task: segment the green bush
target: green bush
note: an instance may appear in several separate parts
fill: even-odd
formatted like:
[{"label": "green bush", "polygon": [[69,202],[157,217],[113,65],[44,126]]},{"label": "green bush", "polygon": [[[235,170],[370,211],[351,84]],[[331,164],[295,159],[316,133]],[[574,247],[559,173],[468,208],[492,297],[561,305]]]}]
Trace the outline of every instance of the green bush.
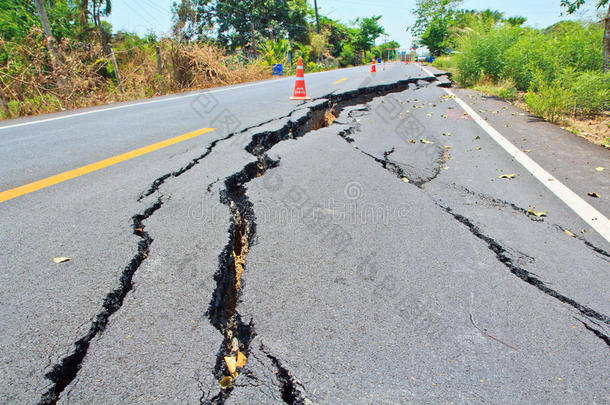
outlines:
[{"label": "green bush", "polygon": [[513,46],[506,51],[505,56],[506,65],[505,66],[504,77],[512,79],[519,90],[523,91],[527,90],[534,79],[534,72],[541,71],[550,80],[554,80],[557,76],[559,69],[559,63],[556,56],[557,50],[557,41],[549,38],[539,31],[535,30],[527,30]]},{"label": "green bush", "polygon": [[466,85],[472,85],[479,81],[484,75],[495,83],[502,77],[506,63],[504,55],[506,51],[517,41],[522,30],[523,29],[506,24],[497,26],[487,30],[483,28],[474,29],[464,36],[460,42],[460,49],[461,53],[457,55],[457,64],[459,72],[457,78],[460,83]]},{"label": "green bush", "polygon": [[342,49],[340,55],[340,61],[342,66],[346,66],[355,64],[354,63],[355,57],[354,47],[350,44],[345,44]]},{"label": "green bush", "polygon": [[544,31],[526,29],[519,39],[505,54],[505,66],[504,77],[512,79],[520,91],[528,89],[536,71],[542,71],[548,80],[552,81],[559,77],[565,69],[572,69],[579,72],[593,70],[601,70],[603,62],[602,47],[603,28],[596,24],[587,25],[583,23],[573,22],[563,22]]},{"label": "green bush", "polygon": [[541,73],[537,71],[536,78],[532,83],[525,97],[525,101],[535,114],[544,118],[551,122],[557,123],[561,116],[568,111],[573,103],[573,94],[572,90],[563,86],[560,80],[556,80],[551,82],[543,79]]},{"label": "green bush", "polygon": [[500,97],[505,99],[506,100],[513,101],[517,99],[518,97],[518,93],[516,88],[515,87],[512,87],[508,88],[501,88],[499,92]]},{"label": "green bush", "polygon": [[586,114],[594,114],[602,111],[606,111],[610,109],[610,73],[605,74],[596,72],[585,72],[577,77],[572,84],[572,88],[574,96],[573,102],[579,112]]}]

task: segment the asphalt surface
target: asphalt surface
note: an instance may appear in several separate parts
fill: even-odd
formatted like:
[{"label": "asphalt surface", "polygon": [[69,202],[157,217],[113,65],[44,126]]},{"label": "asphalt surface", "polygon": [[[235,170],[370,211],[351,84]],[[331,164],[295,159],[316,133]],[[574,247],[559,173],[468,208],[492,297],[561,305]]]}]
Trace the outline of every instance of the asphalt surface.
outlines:
[{"label": "asphalt surface", "polygon": [[[0,401],[7,403],[505,403],[539,402],[602,403],[610,402],[608,348],[610,344],[609,243],[493,141],[420,66],[388,65],[373,76],[366,67],[306,75],[309,103],[289,101],[294,78],[283,79],[3,123],[0,129],[0,192],[202,128],[216,128],[212,132],[58,184],[0,203],[2,256]],[[486,118],[491,125],[605,216],[609,211],[608,152],[503,102],[458,89],[456,94]],[[230,388],[222,389],[218,382],[229,374],[223,360],[238,349],[249,358]],[[234,259],[238,239],[242,241],[243,272],[236,289]],[[337,118],[329,127],[321,124],[331,108]],[[69,263],[52,263],[58,256],[71,257]],[[514,179],[500,179],[501,174],[515,174]]]}]

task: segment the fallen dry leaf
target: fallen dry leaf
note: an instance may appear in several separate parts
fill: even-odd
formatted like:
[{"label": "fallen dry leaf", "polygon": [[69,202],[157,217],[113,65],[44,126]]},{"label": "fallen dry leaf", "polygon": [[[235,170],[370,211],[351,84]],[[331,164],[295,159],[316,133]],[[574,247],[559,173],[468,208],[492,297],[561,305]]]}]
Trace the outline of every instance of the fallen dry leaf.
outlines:
[{"label": "fallen dry leaf", "polygon": [[566,229],[566,230],[563,231],[568,235],[572,237],[576,237],[576,235],[570,231]]},{"label": "fallen dry leaf", "polygon": [[71,260],[71,258],[65,257],[57,257],[53,259],[54,263],[62,263],[67,262]]},{"label": "fallen dry leaf", "polygon": [[445,149],[450,149],[453,147],[449,145],[446,145],[442,147]]},{"label": "fallen dry leaf", "polygon": [[245,355],[243,353],[239,352],[238,351],[237,358],[237,367],[243,368],[245,365],[247,361],[247,359]]},{"label": "fallen dry leaf", "polygon": [[516,177],[516,174],[503,174],[499,176],[499,178],[504,179],[512,179]]},{"label": "fallen dry leaf", "polygon": [[427,140],[423,138],[420,141],[421,143],[426,144],[433,144],[434,142]]},{"label": "fallen dry leaf", "polygon": [[226,376],[228,377],[224,377],[221,381],[220,379],[219,383],[222,389],[226,389],[231,387],[232,385],[233,378],[229,376]]},{"label": "fallen dry leaf", "polygon": [[481,148],[480,146],[475,149],[477,150],[482,150],[482,146]]},{"label": "fallen dry leaf", "polygon": [[481,137],[477,135],[474,139],[477,140],[481,139],[479,138]]},{"label": "fallen dry leaf", "polygon": [[600,195],[597,193],[594,192],[590,192],[586,194],[589,196],[595,198],[600,198]]},{"label": "fallen dry leaf", "polygon": [[224,360],[228,370],[231,375],[235,374],[236,370],[237,362],[235,356],[231,356],[229,357],[224,357]]},{"label": "fallen dry leaf", "polygon": [[535,212],[535,211],[531,209],[527,212],[537,217],[543,217],[547,216],[548,213],[546,212]]},{"label": "fallen dry leaf", "polygon": [[600,172],[604,170],[604,167],[599,166],[595,168],[596,171]]},{"label": "fallen dry leaf", "polygon": [[414,144],[415,142],[416,144],[416,141],[412,139],[410,139],[409,142]]}]

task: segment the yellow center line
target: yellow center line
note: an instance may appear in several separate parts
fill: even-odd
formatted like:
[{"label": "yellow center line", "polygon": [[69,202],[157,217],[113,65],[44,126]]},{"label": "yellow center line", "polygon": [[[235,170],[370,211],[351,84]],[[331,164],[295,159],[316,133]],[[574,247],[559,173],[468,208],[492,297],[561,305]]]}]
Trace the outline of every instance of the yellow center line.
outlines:
[{"label": "yellow center line", "polygon": [[343,82],[349,79],[347,78],[343,78],[341,79],[340,79],[334,82],[333,84],[338,84]]},{"label": "yellow center line", "polygon": [[142,155],[194,138],[214,130],[216,128],[203,128],[198,130],[172,138],[137,149],[128,152],[68,171],[8,190],[0,192],[0,203],[26,194],[34,192],[68,180],[117,164]]}]

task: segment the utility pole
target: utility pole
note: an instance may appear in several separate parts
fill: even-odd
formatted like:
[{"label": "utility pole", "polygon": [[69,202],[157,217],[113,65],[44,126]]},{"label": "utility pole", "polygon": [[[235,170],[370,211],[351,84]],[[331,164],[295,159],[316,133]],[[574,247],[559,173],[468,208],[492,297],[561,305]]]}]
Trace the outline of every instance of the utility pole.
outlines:
[{"label": "utility pole", "polygon": [[163,63],[161,57],[160,49],[159,45],[156,45],[156,51],[157,63],[157,67],[158,75],[161,76],[163,72],[162,69]]},{"label": "utility pole", "polygon": [[120,91],[124,92],[122,85],[122,81],[118,66],[113,48],[111,47],[110,46],[111,60],[113,64],[115,76],[117,80],[117,84]]},{"label": "utility pole", "polygon": [[319,15],[318,11],[317,0],[314,0],[314,4],[315,10],[316,20],[317,32],[319,35],[320,31]]},{"label": "utility pole", "polygon": [[[43,4],[43,0],[35,0],[36,5],[40,20],[43,31],[46,38],[48,49],[51,56],[52,63],[55,71],[56,71],[60,68],[63,61],[63,56],[60,52],[56,47],[56,40],[52,32],[46,11],[45,5]],[[65,83],[58,75],[57,79],[57,83],[58,87],[63,87]]]}]

